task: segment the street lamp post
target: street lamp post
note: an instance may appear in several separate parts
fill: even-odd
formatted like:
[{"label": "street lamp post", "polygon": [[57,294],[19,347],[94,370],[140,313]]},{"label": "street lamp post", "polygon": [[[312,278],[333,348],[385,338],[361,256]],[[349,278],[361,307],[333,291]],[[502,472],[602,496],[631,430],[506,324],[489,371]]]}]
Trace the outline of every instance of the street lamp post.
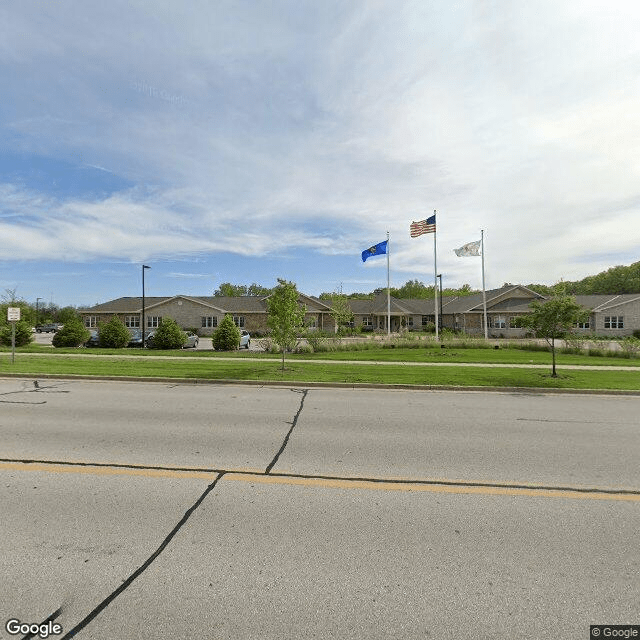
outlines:
[{"label": "street lamp post", "polygon": [[150,269],[150,266],[144,265],[143,263],[142,268],[142,325],[141,329],[142,333],[142,348],[145,348],[146,344],[145,333],[145,269]]},{"label": "street lamp post", "polygon": [[36,300],[36,316],[35,325],[37,326],[39,323],[39,301],[43,299],[41,297],[37,297]]},{"label": "street lamp post", "polygon": [[436,278],[439,278],[440,303],[438,326],[442,329],[443,312],[442,309],[443,309],[442,302],[442,274],[437,274]]}]

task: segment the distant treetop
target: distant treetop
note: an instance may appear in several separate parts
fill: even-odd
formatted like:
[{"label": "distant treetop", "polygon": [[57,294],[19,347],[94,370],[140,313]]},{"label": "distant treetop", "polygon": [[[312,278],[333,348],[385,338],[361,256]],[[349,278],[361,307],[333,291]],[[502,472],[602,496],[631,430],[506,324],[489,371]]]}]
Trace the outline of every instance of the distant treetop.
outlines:
[{"label": "distant treetop", "polygon": [[272,293],[273,289],[269,288],[253,283],[250,285],[236,285],[229,283],[223,283],[213,293],[213,297],[230,297],[253,296],[266,296]]}]

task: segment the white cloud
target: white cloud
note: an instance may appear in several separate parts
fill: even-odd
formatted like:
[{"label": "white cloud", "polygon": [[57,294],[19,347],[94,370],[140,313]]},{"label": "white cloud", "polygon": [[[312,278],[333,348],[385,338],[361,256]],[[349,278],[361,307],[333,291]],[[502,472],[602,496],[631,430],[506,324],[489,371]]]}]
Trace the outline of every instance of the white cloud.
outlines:
[{"label": "white cloud", "polygon": [[142,0],[102,4],[62,2],[48,8],[29,0],[3,12],[6,39],[0,57],[14,69],[6,84],[13,105],[3,124],[20,150],[76,162],[127,178],[137,186],[104,198],[76,196],[60,197],[9,183],[0,188],[0,230],[9,240],[0,247],[3,259],[19,253],[46,260],[133,260],[219,253],[285,256],[298,249],[326,256],[353,255],[391,231],[394,270],[410,277],[432,278],[431,244],[409,239],[408,224],[438,210],[439,269],[460,284],[478,276],[475,261],[456,259],[451,250],[486,233],[488,271],[494,281],[545,281],[581,277],[608,266],[605,260],[637,254],[640,154],[639,102],[640,10],[636,3],[554,2],[509,5],[493,2],[426,3],[419,0],[315,3],[283,0],[269,5],[198,1],[188,6]]}]

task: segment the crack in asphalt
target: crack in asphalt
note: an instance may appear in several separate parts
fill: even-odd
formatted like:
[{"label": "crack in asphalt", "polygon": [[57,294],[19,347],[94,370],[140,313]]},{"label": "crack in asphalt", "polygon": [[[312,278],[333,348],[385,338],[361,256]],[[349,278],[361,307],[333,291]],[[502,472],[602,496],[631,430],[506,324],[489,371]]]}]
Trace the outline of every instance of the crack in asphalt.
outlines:
[{"label": "crack in asphalt", "polygon": [[[185,513],[181,519],[164,539],[151,556],[111,593],[68,632],[61,639],[66,640],[73,637],[87,626],[141,575],[145,572],[160,555],[205,499],[228,472],[222,470],[216,472],[217,476],[207,487],[197,500]],[[293,389],[291,390],[302,395],[298,409],[280,448],[266,469],[263,475],[268,475],[285,449],[301,414],[308,390],[301,390]],[[35,390],[38,390],[38,385],[34,382]],[[61,608],[54,615],[59,615]]]},{"label": "crack in asphalt", "polygon": [[181,519],[164,539],[151,556],[110,594],[77,624],[68,632],[63,636],[61,640],[66,640],[73,637],[88,625],[140,576],[157,558],[161,554],[171,541],[201,504],[207,496],[216,486],[223,477],[225,473],[220,473],[207,487],[196,501],[185,513]]},{"label": "crack in asphalt", "polygon": [[290,437],[294,429],[303,410],[304,402],[309,391],[308,389],[290,389],[295,393],[301,393],[302,395],[297,413],[295,415],[290,428],[284,439],[283,443],[273,459],[266,468],[265,473],[268,475],[277,462],[280,456],[284,451],[288,443]]}]

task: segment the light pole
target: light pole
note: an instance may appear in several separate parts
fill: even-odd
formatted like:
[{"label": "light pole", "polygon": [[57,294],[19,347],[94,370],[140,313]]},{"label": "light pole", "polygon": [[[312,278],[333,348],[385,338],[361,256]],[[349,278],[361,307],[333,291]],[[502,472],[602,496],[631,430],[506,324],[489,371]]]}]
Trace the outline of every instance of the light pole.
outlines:
[{"label": "light pole", "polygon": [[144,265],[143,263],[142,268],[142,325],[141,329],[142,333],[142,348],[145,348],[146,344],[145,333],[145,269],[150,269],[150,266]]},{"label": "light pole", "polygon": [[442,274],[437,274],[435,277],[440,279],[439,285],[440,295],[440,310],[439,316],[438,325],[442,330],[442,318],[443,314],[442,309]]},{"label": "light pole", "polygon": [[37,297],[36,300],[36,318],[35,325],[37,326],[39,323],[39,301],[43,299],[41,297]]}]

